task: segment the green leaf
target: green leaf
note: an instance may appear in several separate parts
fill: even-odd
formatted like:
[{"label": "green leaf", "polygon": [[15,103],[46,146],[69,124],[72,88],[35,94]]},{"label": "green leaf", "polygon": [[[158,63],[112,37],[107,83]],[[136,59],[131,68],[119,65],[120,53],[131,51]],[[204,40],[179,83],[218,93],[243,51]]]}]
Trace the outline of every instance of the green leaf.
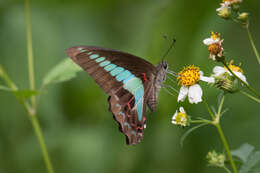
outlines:
[{"label": "green leaf", "polygon": [[18,97],[22,97],[26,99],[31,97],[32,96],[37,95],[41,92],[37,91],[31,90],[14,90],[5,86],[1,85],[0,86],[0,90],[11,92],[12,92]]},{"label": "green leaf", "polygon": [[207,125],[207,123],[204,123],[200,124],[191,128],[185,132],[182,136],[180,140],[180,144],[182,148],[183,147],[183,143],[187,136],[191,134],[191,132],[192,132],[197,129],[205,125]]},{"label": "green leaf", "polygon": [[69,80],[75,77],[77,72],[82,71],[82,69],[69,58],[67,58],[62,61],[49,71],[45,77],[44,77],[43,81],[43,85],[45,86],[51,84],[68,81]]},{"label": "green leaf", "polygon": [[252,170],[252,169],[260,160],[260,151],[256,152],[255,152],[249,156],[248,161],[244,164],[242,165],[239,171],[239,173],[246,173]]},{"label": "green leaf", "polygon": [[9,91],[11,91],[11,89],[5,86],[1,85],[0,86],[0,90]]},{"label": "green leaf", "polygon": [[238,149],[230,151],[232,152],[230,153],[234,156],[238,157],[240,159],[245,163],[246,163],[250,154],[252,154],[253,150],[254,150],[254,146],[251,145],[247,143],[243,144],[238,148]]},{"label": "green leaf", "polygon": [[15,95],[19,97],[24,97],[26,99],[30,98],[32,96],[37,95],[41,92],[38,91],[30,90],[18,90],[14,91],[11,92],[14,92]]}]

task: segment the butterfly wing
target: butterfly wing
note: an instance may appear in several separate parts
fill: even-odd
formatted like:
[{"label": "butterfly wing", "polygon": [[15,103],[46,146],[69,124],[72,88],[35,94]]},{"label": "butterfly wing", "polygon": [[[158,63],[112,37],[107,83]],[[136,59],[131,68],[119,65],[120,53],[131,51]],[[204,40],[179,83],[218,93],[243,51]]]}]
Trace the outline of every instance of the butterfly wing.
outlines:
[{"label": "butterfly wing", "polygon": [[109,96],[109,109],[113,114],[116,121],[118,122],[120,131],[126,135],[127,143],[130,144],[136,144],[140,142],[143,137],[146,119],[145,116],[145,107],[148,95],[153,83],[155,68],[151,63],[130,54],[114,50],[90,46],[78,46],[67,49],[67,53],[71,59],[91,75],[96,82]]}]

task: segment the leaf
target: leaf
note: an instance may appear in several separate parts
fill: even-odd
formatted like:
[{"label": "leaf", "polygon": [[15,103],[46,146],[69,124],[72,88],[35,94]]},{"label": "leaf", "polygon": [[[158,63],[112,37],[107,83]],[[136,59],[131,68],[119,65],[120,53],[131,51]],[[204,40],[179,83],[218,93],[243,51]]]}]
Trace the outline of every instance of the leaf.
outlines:
[{"label": "leaf", "polygon": [[239,171],[239,173],[246,173],[250,171],[260,160],[260,151],[256,152],[255,152],[249,156],[248,161],[244,164],[242,165]]},{"label": "leaf", "polygon": [[1,85],[0,86],[0,90],[9,91],[11,91],[11,89],[5,86]]},{"label": "leaf", "polygon": [[180,140],[180,144],[182,148],[183,147],[183,143],[186,138],[189,134],[192,134],[190,133],[197,129],[205,125],[207,125],[207,123],[202,123],[204,124],[200,124],[191,128],[185,132],[182,136]]},{"label": "leaf", "polygon": [[82,71],[82,69],[69,58],[67,58],[62,61],[49,71],[45,77],[44,77],[43,81],[43,85],[45,86],[51,84],[68,81],[69,80],[75,77],[77,72]]},{"label": "leaf", "polygon": [[13,91],[16,96],[21,97],[25,97],[23,98],[27,99],[35,95],[37,95],[41,92],[33,90],[32,90],[15,90],[17,91]]},{"label": "leaf", "polygon": [[41,92],[38,91],[32,90],[26,90],[28,89],[24,90],[14,90],[5,86],[1,85],[0,86],[0,90],[11,92],[12,92],[18,97],[24,97],[26,99],[31,97],[32,96],[37,95]]},{"label": "leaf", "polygon": [[237,157],[243,161],[243,163],[246,163],[250,154],[253,152],[254,148],[255,147],[247,143],[246,143],[242,145],[238,148],[239,149],[233,150],[231,152],[232,155]]}]

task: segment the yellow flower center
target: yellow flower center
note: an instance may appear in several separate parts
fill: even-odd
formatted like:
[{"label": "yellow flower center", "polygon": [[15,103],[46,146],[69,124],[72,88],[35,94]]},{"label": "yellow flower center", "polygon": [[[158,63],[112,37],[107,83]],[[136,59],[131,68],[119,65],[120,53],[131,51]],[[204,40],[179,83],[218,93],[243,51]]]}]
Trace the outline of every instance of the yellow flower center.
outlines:
[{"label": "yellow flower center", "polygon": [[176,120],[176,124],[183,126],[186,126],[188,118],[187,120],[187,114],[185,113],[179,112],[176,117],[175,122]]},{"label": "yellow flower center", "polygon": [[199,81],[200,79],[200,68],[198,67],[193,66],[195,65],[190,65],[192,66],[184,67],[184,69],[180,72],[178,73],[179,77],[177,79],[179,80],[179,84],[185,86],[189,86],[193,85]]},{"label": "yellow flower center", "polygon": [[178,73],[179,77],[177,79],[179,80],[179,84],[183,86],[189,86],[193,85],[199,81],[200,79],[200,71],[199,67],[195,67],[194,65],[190,65],[192,66],[185,67],[182,71]]},{"label": "yellow flower center", "polygon": [[[231,60],[228,66],[229,66],[230,69],[235,72],[239,72],[243,73],[243,70],[240,68],[241,64],[238,66],[233,65],[233,62],[235,61]],[[226,71],[229,71],[226,69],[225,67]]]},{"label": "yellow flower center", "polygon": [[211,32],[211,38],[214,40],[219,39],[220,41],[220,34],[216,32],[217,33]]}]

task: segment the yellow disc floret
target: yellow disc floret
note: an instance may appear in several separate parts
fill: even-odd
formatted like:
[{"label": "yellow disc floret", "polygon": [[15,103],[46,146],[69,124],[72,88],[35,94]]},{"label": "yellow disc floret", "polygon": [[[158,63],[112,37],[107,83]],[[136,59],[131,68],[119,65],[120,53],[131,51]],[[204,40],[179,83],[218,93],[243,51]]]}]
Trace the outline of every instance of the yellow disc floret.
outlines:
[{"label": "yellow disc floret", "polygon": [[[235,61],[231,60],[228,66],[229,66],[230,69],[235,72],[239,72],[243,73],[243,70],[240,68],[241,64],[238,66],[233,65],[233,62]],[[226,69],[225,67],[226,71],[229,71]]]},{"label": "yellow disc floret", "polygon": [[176,124],[183,126],[186,126],[187,125],[188,117],[186,113],[180,112],[179,112],[176,117],[175,122],[176,120]]},{"label": "yellow disc floret", "polygon": [[195,67],[194,65],[190,65],[192,66],[185,67],[182,71],[178,73],[179,77],[177,79],[179,80],[179,84],[183,86],[189,86],[193,85],[199,81],[200,79],[200,71],[199,67]]},{"label": "yellow disc floret", "polygon": [[220,34],[216,32],[217,33],[211,32],[211,38],[214,40],[219,39],[220,41]]}]

